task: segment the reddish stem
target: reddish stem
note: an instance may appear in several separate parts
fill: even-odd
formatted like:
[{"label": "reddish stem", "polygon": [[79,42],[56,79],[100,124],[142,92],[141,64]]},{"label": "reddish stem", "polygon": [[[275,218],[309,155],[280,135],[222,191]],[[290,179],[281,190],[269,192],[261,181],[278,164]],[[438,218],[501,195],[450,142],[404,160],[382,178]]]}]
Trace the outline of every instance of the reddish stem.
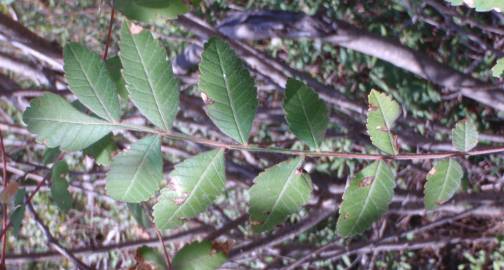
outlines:
[{"label": "reddish stem", "polygon": [[103,55],[103,60],[106,60],[108,55],[108,52],[111,41],[112,30],[115,14],[115,1],[112,1],[112,7],[110,19],[109,23],[108,32],[107,38]]}]

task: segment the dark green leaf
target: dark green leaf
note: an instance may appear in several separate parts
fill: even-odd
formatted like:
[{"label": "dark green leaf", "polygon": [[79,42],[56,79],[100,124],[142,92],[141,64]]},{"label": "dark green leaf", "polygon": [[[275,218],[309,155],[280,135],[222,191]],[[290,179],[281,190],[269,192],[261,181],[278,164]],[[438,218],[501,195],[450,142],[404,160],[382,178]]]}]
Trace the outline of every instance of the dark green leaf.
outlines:
[{"label": "dark green leaf", "polygon": [[46,150],[44,152],[43,160],[43,164],[47,165],[52,163],[56,161],[61,152],[59,149],[59,147],[56,147],[52,148],[46,148]]},{"label": "dark green leaf", "polygon": [[329,122],[328,111],[326,105],[313,90],[300,81],[293,79],[289,79],[287,82],[286,91],[283,105],[286,115],[286,119],[290,129],[298,138],[314,149],[318,149],[324,137]]},{"label": "dark green leaf", "polygon": [[17,237],[21,228],[22,222],[24,218],[25,211],[24,200],[26,194],[26,190],[24,189],[19,189],[16,193],[14,200],[14,210],[10,216],[10,221],[12,225],[12,231],[13,235]]},{"label": "dark green leaf", "polygon": [[150,32],[146,31],[133,30],[133,34],[129,28],[139,27],[128,24],[124,24],[121,31],[120,51],[119,55],[123,66],[123,74],[128,92],[130,98],[144,116],[157,126],[165,130],[171,129],[174,120],[179,107],[179,82],[173,74],[171,65],[167,59],[165,49],[161,47],[157,40],[155,40]]},{"label": "dark green leaf", "polygon": [[255,116],[257,104],[257,92],[254,81],[241,59],[239,59],[231,48],[223,40],[216,38],[211,38],[205,45],[204,50],[199,68],[200,74],[199,89],[206,95],[207,111],[209,116],[218,128],[224,133],[240,143],[246,144],[248,140],[250,130]]},{"label": "dark green leaf", "polygon": [[97,164],[103,166],[107,166],[111,163],[113,153],[118,149],[113,139],[113,135],[111,133],[101,139],[85,149],[84,150],[84,154],[88,155],[94,158]]},{"label": "dark green leaf", "polygon": [[128,93],[126,87],[126,83],[122,76],[121,69],[122,71],[122,65],[119,56],[115,56],[106,60],[106,65],[112,80],[115,82],[119,96],[124,99],[128,99]]},{"label": "dark green leaf", "polygon": [[69,170],[67,163],[64,161],[59,161],[53,166],[51,174],[51,195],[56,204],[63,212],[67,212],[72,206],[72,199],[71,195],[68,190],[69,185],[66,178]]}]

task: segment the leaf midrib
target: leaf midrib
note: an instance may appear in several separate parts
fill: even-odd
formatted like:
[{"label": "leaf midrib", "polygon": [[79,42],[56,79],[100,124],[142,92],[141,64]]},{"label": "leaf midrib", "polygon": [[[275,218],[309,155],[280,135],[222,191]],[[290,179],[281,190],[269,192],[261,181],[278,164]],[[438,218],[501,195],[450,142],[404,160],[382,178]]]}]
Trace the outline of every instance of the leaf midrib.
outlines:
[{"label": "leaf midrib", "polygon": [[162,122],[163,125],[166,130],[169,130],[169,126],[161,110],[159,102],[152,83],[149,76],[148,75],[146,69],[146,65],[144,61],[144,59],[139,50],[137,43],[133,34],[129,32],[129,29],[128,31],[135,46],[134,46],[136,51],[138,55],[142,66],[142,70],[146,78],[149,85],[149,90],[151,91],[153,98],[154,99],[157,111],[161,118]]},{"label": "leaf midrib", "polygon": [[319,147],[317,139],[315,137],[313,128],[307,114],[304,102],[301,99],[300,89],[297,90],[296,96],[301,105],[303,113],[303,117],[304,116],[308,126],[315,148],[318,148]]},{"label": "leaf midrib", "polygon": [[94,84],[92,84],[90,79],[80,60],[77,56],[72,46],[69,47],[81,70],[85,77],[88,84],[92,90],[93,93],[95,97],[96,97],[103,109],[106,113],[108,117],[108,120],[113,121],[117,120],[113,117],[112,117],[111,113],[108,109],[108,108],[101,99],[101,97],[98,93],[94,86]]},{"label": "leaf midrib", "polygon": [[385,125],[387,130],[387,134],[389,138],[389,142],[392,149],[393,154],[395,154],[397,153],[397,149],[395,147],[393,143],[393,136],[391,132],[391,128],[388,123],[388,122],[383,110],[383,106],[381,102],[379,97],[376,96],[379,95],[375,93],[374,95],[379,107],[380,115],[381,113]]},{"label": "leaf midrib", "polygon": [[436,202],[439,202],[441,198],[445,192],[447,185],[447,184],[451,169],[452,169],[452,162],[453,162],[450,158],[448,161],[448,166],[446,170],[446,172],[443,178],[443,183],[442,188],[438,196],[437,197]]},{"label": "leaf midrib", "polygon": [[246,143],[244,136],[240,127],[238,124],[237,114],[235,108],[234,109],[234,104],[230,94],[231,92],[231,88],[230,90],[228,79],[223,65],[223,61],[218,44],[216,42],[215,44],[216,50],[219,62],[219,67],[225,84],[226,92],[226,96],[231,109],[235,126],[238,131],[240,138],[241,143],[244,144]]},{"label": "leaf midrib", "polygon": [[283,195],[287,189],[288,185],[288,183],[290,183],[294,177],[297,169],[303,161],[301,158],[296,164],[296,165],[285,182],[283,186],[281,191],[277,197],[272,207],[269,216],[268,214],[265,220],[261,226],[262,227],[266,225],[275,212],[275,209],[283,196]]},{"label": "leaf midrib", "polygon": [[374,173],[373,174],[373,181],[365,199],[363,206],[360,211],[354,226],[353,227],[350,234],[354,234],[355,230],[358,227],[355,225],[359,224],[363,214],[364,213],[367,206],[369,204],[371,195],[374,191],[376,186],[379,179],[377,177],[378,173],[380,170],[382,165],[382,161],[378,161],[378,165],[377,165]]},{"label": "leaf midrib", "polygon": [[131,183],[127,188],[122,197],[122,201],[123,200],[128,197],[128,195],[134,185],[135,182],[136,184],[137,179],[136,179],[141,167],[142,167],[146,160],[152,146],[153,145],[156,143],[156,139],[154,137],[152,141],[146,148],[141,160],[140,164],[135,169],[135,173],[133,174]]}]

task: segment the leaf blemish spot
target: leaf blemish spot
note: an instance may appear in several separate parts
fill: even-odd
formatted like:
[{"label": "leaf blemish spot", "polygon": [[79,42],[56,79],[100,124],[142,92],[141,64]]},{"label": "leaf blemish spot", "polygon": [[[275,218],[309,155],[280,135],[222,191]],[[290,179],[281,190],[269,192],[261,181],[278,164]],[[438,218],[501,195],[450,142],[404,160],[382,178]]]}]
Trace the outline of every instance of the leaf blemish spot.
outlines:
[{"label": "leaf blemish spot", "polygon": [[360,183],[359,181],[359,187],[366,187],[371,185],[374,179],[374,177],[372,176],[366,176],[368,177],[364,177]]},{"label": "leaf blemish spot", "polygon": [[143,28],[140,26],[132,23],[129,28],[130,32],[134,35],[136,35],[142,32]]}]

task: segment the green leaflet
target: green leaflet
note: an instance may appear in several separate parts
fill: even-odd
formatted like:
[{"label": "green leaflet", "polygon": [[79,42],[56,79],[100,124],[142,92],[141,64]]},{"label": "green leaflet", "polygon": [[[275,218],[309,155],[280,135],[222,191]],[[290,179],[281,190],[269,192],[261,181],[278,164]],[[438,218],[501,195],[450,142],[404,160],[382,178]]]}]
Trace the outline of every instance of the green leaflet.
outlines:
[{"label": "green leaflet", "polygon": [[123,75],[130,98],[142,114],[154,124],[161,129],[167,130],[171,129],[174,120],[179,107],[179,82],[173,74],[171,65],[167,59],[166,52],[148,31],[134,32],[130,32],[130,24],[125,23],[121,30],[120,51],[119,55],[123,66]]},{"label": "green leaflet", "polygon": [[502,0],[450,0],[446,0],[449,2],[453,5],[456,6],[461,5],[465,3],[469,6],[475,8],[477,12],[478,11],[481,12],[490,11],[494,9],[502,12],[504,9],[504,1]]},{"label": "green leaflet", "polygon": [[128,203],[127,205],[130,213],[134,218],[140,227],[144,228],[146,229],[151,228],[152,224],[148,212],[143,208],[141,203]]},{"label": "green leaflet", "polygon": [[450,158],[450,159],[438,161],[427,176],[427,181],[425,185],[425,192],[424,202],[427,209],[431,210],[442,204],[450,199],[460,187],[463,174],[463,170],[459,163],[455,160]]},{"label": "green leaflet", "polygon": [[173,259],[173,269],[182,270],[215,270],[219,268],[227,259],[227,257],[222,251],[214,250],[210,241],[206,240],[205,241],[192,243],[185,246],[177,253]]},{"label": "green leaflet", "polygon": [[134,203],[145,201],[152,197],[159,187],[159,185],[163,178],[162,170],[163,168],[159,136],[148,136],[130,145],[132,147],[120,154],[112,160],[111,168],[107,176],[106,190],[108,195],[116,200]]},{"label": "green leaflet", "polygon": [[84,149],[83,153],[94,158],[97,164],[102,166],[106,166],[110,165],[112,158],[113,153],[118,149],[113,139],[113,134],[109,132],[109,134],[85,149]]},{"label": "green leaflet", "polygon": [[261,232],[270,230],[285,220],[288,215],[298,212],[301,207],[308,202],[312,191],[312,184],[309,175],[302,172],[301,167],[304,159],[300,157],[285,161],[267,169],[256,177],[254,181],[254,185],[249,189],[250,199],[250,207],[249,212],[254,232]]},{"label": "green leaflet", "polygon": [[328,111],[326,105],[313,90],[300,81],[293,79],[289,79],[287,82],[286,91],[283,106],[286,115],[286,119],[290,129],[297,137],[313,149],[318,149],[324,137],[329,122]]},{"label": "green leaflet", "polygon": [[452,143],[455,148],[459,151],[463,152],[467,152],[473,149],[478,143],[478,137],[479,135],[476,127],[472,120],[464,119],[466,120],[459,121],[456,125],[452,130]]},{"label": "green leaflet", "polygon": [[390,167],[383,161],[375,161],[356,174],[345,191],[343,196],[343,200],[339,210],[339,216],[337,224],[337,233],[343,237],[349,237],[361,233],[370,227],[372,223],[378,219],[381,215],[385,213],[393,197],[395,185],[394,174]]},{"label": "green leaflet", "polygon": [[61,211],[66,212],[71,209],[73,203],[71,195],[68,190],[69,185],[66,179],[66,175],[68,174],[69,169],[67,163],[64,161],[59,161],[53,166],[51,174],[51,195],[56,204]]},{"label": "green leaflet", "polygon": [[61,153],[60,149],[57,147],[53,147],[55,148],[46,148],[43,155],[43,164],[46,165],[50,164],[56,161],[56,160]]},{"label": "green leaflet", "polygon": [[26,190],[24,188],[22,189],[18,189],[14,198],[14,207],[15,207],[11,215],[10,216],[10,221],[12,224],[13,235],[17,237],[21,228],[21,227],[25,212],[24,199],[26,194]]},{"label": "green leaflet", "polygon": [[204,45],[204,50],[199,68],[200,74],[199,89],[208,97],[207,104],[207,112],[209,116],[215,124],[221,131],[241,144],[246,144],[248,140],[250,130],[255,116],[257,105],[257,92],[254,81],[241,59],[239,59],[231,48],[223,40],[216,38],[212,38]]},{"label": "green leaflet", "polygon": [[128,98],[128,93],[126,87],[126,83],[121,73],[122,67],[121,61],[118,55],[110,58],[109,57],[106,61],[106,65],[109,72],[111,78],[114,82],[117,88],[117,91],[120,97],[127,100]]},{"label": "green leaflet", "polygon": [[154,266],[155,268],[144,267],[146,268],[139,267],[133,269],[159,269],[157,270],[169,269],[167,265],[164,257],[158,249],[156,248],[145,246],[141,246],[143,247],[138,248],[136,254],[137,263],[141,262],[146,264],[150,266]]},{"label": "green leaflet", "polygon": [[155,22],[162,19],[171,19],[175,18],[180,15],[189,11],[189,6],[185,4],[183,0],[142,0],[144,1],[136,0],[115,0],[115,7],[130,19],[135,20],[147,22]]},{"label": "green leaflet", "polygon": [[190,158],[175,166],[175,168],[170,174],[171,182],[168,188],[163,189],[159,197],[158,202],[153,209],[153,215],[156,226],[160,229],[164,229],[175,228],[183,224],[184,219],[194,217],[204,210],[224,191],[225,185],[224,152],[221,148],[220,150],[214,150],[199,154],[197,156]]},{"label": "green leaflet", "polygon": [[368,111],[367,126],[367,130],[373,144],[378,148],[384,152],[391,155],[398,155],[398,148],[396,140],[396,136],[392,134],[391,130],[400,114],[400,108],[398,104],[388,96],[373,89],[368,96],[369,107]]},{"label": "green leaflet", "polygon": [[30,106],[23,114],[23,122],[27,125],[30,132],[36,134],[39,141],[46,143],[48,147],[53,148],[58,146],[62,149],[72,151],[83,149],[100,139],[112,131],[119,128],[115,125],[97,118],[89,116],[80,112],[64,99],[56,94],[46,93],[43,96],[33,99]]},{"label": "green leaflet", "polygon": [[112,81],[106,65],[99,55],[93,52],[87,48],[77,43],[70,43],[64,47],[64,64],[65,76],[69,84],[71,91],[78,97],[80,102],[98,116],[109,121],[115,121],[119,120],[121,113],[117,92],[116,84]]}]

